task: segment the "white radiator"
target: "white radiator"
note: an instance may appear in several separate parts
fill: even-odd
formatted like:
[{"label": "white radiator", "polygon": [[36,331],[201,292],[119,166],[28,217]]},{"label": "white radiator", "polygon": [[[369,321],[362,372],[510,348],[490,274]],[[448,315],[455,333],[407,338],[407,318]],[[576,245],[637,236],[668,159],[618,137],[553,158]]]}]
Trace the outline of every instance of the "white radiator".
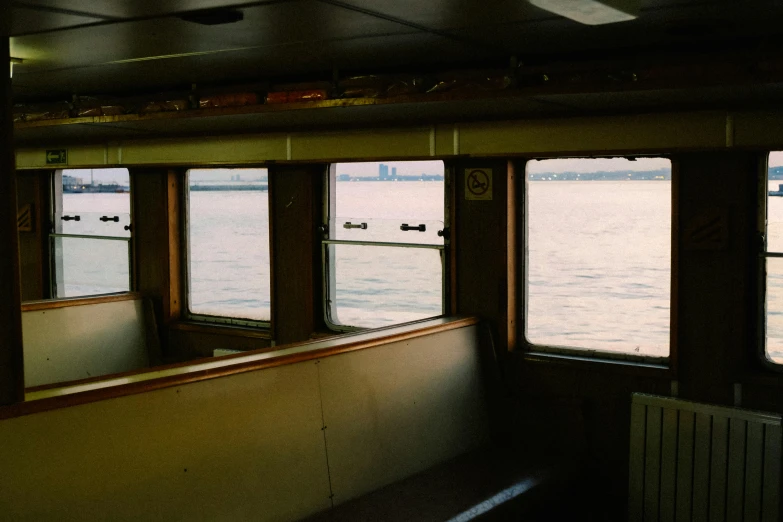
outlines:
[{"label": "white radiator", "polygon": [[664,397],[634,394],[632,402],[630,441],[629,522],[709,521],[732,522],[778,522],[780,507],[781,439],[781,415],[695,403]]}]

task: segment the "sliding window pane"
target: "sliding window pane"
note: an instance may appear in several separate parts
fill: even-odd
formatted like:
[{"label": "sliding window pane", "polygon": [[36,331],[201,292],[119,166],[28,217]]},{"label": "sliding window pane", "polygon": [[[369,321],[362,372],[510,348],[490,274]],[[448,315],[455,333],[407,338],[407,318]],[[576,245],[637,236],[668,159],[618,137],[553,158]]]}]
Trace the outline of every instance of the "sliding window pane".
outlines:
[{"label": "sliding window pane", "polygon": [[122,240],[59,237],[53,237],[53,244],[58,270],[57,298],[64,298],[130,291],[129,254],[129,241]]},{"label": "sliding window pane", "polygon": [[442,285],[442,250],[430,248],[414,248],[340,244],[329,246],[331,266],[334,271],[334,290],[335,302],[330,305],[332,324],[366,327],[381,327],[443,314]]}]

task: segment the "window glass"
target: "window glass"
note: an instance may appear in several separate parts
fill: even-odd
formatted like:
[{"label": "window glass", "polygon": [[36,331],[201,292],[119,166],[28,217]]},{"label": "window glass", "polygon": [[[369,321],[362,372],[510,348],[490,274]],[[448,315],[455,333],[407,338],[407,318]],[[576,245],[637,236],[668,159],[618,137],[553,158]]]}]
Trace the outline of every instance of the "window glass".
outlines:
[{"label": "window glass", "polygon": [[130,276],[130,183],[128,169],[65,169],[54,179],[59,186],[54,189],[53,229],[51,235],[53,258],[53,295],[60,298],[73,297],[129,291],[131,287]]},{"label": "window glass", "polygon": [[256,321],[269,321],[271,316],[268,187],[267,169],[190,169],[188,173],[188,269],[189,283],[188,302],[190,312],[196,315]]},{"label": "window glass", "polygon": [[622,158],[591,159],[574,158],[530,161],[527,166],[526,199],[527,206],[525,331],[528,342],[539,345],[658,357],[668,356],[670,335],[671,193],[671,168],[669,160],[661,158],[639,158],[634,161]]},{"label": "window glass", "polygon": [[783,364],[783,189],[783,152],[778,152],[769,153],[769,166],[767,179],[766,230],[766,277],[765,352],[767,359],[778,364]]},{"label": "window glass", "polygon": [[332,166],[327,222],[328,232],[324,245],[327,319],[334,326],[377,327],[435,316],[443,313],[444,231],[444,167],[442,161],[414,161],[409,162],[359,163],[341,163]]}]

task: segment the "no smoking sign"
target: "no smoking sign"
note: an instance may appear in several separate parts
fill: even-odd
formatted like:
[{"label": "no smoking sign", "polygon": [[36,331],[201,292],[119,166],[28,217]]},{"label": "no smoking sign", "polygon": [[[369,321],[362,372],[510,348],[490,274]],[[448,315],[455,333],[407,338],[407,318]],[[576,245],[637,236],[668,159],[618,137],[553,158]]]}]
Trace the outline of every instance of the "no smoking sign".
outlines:
[{"label": "no smoking sign", "polygon": [[471,169],[465,169],[465,200],[492,200],[492,169],[486,168],[473,168]]}]

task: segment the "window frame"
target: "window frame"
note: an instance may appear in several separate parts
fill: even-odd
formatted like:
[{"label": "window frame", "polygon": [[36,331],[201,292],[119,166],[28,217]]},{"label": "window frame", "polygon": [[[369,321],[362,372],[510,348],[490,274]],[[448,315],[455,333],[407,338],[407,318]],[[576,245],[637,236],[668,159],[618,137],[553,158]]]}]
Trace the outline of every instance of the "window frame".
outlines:
[{"label": "window frame", "polygon": [[[519,281],[517,285],[520,304],[518,315],[518,336],[522,343],[524,352],[532,356],[556,357],[593,362],[605,362],[617,364],[632,364],[638,366],[662,367],[671,368],[675,364],[676,356],[676,274],[678,241],[677,210],[677,177],[676,158],[667,153],[653,154],[609,154],[600,155],[576,154],[571,156],[559,155],[537,155],[524,158],[520,161],[524,173],[522,183],[518,184],[517,198],[519,202],[516,220],[520,224],[519,245],[518,249],[521,268]],[[559,159],[610,159],[621,158],[632,160],[643,158],[662,158],[670,160],[671,170],[670,211],[669,324],[668,356],[656,356],[622,352],[603,351],[596,349],[534,343],[528,337],[528,291],[529,271],[528,242],[530,238],[528,231],[529,194],[528,189],[528,163],[532,161]]]},{"label": "window frame", "polygon": [[756,254],[758,279],[757,286],[759,290],[758,303],[758,317],[757,324],[758,330],[756,351],[758,359],[765,368],[777,372],[783,372],[783,362],[777,363],[768,358],[767,347],[767,297],[768,283],[767,260],[771,258],[783,259],[783,252],[768,251],[768,232],[769,166],[769,157],[772,152],[783,152],[783,148],[779,151],[767,150],[760,162],[760,167],[757,199],[758,209],[757,213],[756,242],[757,250]]},{"label": "window frame", "polygon": [[[320,226],[321,238],[322,291],[323,299],[323,318],[325,326],[331,331],[346,333],[372,329],[377,327],[343,325],[335,322],[332,317],[336,288],[335,271],[330,269],[334,246],[345,244],[356,244],[349,241],[331,239],[336,236],[336,220],[330,219],[336,213],[337,164],[371,162],[367,160],[356,160],[354,161],[330,162],[324,170],[323,209],[322,221]],[[441,283],[441,314],[413,320],[418,321],[447,315],[449,310],[450,296],[449,274],[451,273],[451,258],[450,253],[451,239],[450,235],[451,225],[451,170],[446,160],[428,157],[426,158],[405,158],[402,162],[425,161],[441,161],[443,165],[444,189],[443,193],[444,205],[443,227],[446,232],[442,247],[431,249],[440,251],[442,272]],[[377,242],[378,245],[393,248],[411,248],[405,243],[388,244]],[[398,326],[413,321],[407,321],[383,326],[382,327]],[[396,161],[380,159],[371,161],[381,163]]]},{"label": "window frame", "polygon": [[[134,177],[129,167],[101,167],[97,170],[102,170],[110,168],[123,168],[128,171],[130,204],[129,209],[129,235],[127,239],[128,263],[128,290],[73,296],[59,297],[57,291],[58,274],[57,253],[55,246],[55,238],[78,238],[91,239],[83,235],[58,233],[56,227],[57,223],[56,218],[58,212],[63,212],[62,208],[58,206],[58,202],[62,204],[63,189],[62,180],[64,170],[89,170],[84,167],[75,167],[73,168],[59,168],[52,170],[49,177],[48,194],[49,204],[47,240],[48,258],[48,290],[51,300],[97,298],[127,294],[136,292],[136,268],[134,247],[136,239],[133,227],[134,209],[133,201],[134,185]],[[95,238],[104,238],[109,237],[96,235]]]},{"label": "window frame", "polygon": [[270,257],[269,267],[270,281],[270,320],[247,319],[196,313],[191,311],[190,293],[191,283],[191,273],[190,268],[191,250],[189,230],[190,219],[190,197],[189,174],[191,170],[199,170],[220,169],[224,170],[239,169],[265,169],[269,180],[269,166],[265,164],[251,164],[249,165],[195,165],[182,168],[181,215],[181,243],[180,248],[182,261],[181,266],[181,299],[184,304],[181,315],[184,320],[206,325],[230,326],[252,328],[271,332],[274,313],[274,304],[272,287],[274,286],[274,275],[272,257],[272,184],[267,181],[267,193],[268,203],[267,207],[268,249]]}]

